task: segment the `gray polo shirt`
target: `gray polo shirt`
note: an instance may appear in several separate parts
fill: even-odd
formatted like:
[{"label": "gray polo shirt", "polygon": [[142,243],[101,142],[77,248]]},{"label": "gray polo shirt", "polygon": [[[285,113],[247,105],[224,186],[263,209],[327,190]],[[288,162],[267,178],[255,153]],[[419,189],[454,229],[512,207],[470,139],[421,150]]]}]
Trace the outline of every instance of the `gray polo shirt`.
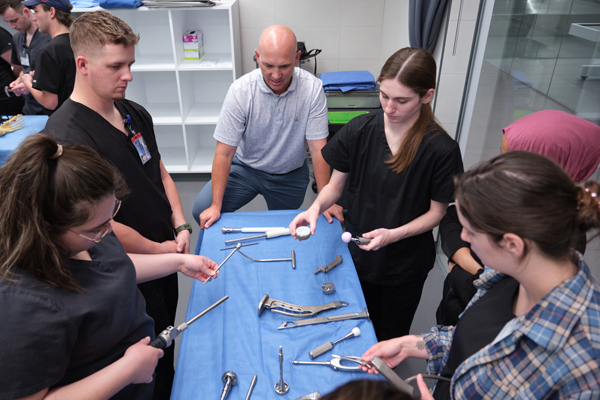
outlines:
[{"label": "gray polo shirt", "polygon": [[214,139],[231,146],[237,146],[236,154],[241,161],[253,168],[272,174],[284,174],[302,166],[306,155],[305,140],[316,140],[328,137],[328,118],[326,100],[321,80],[308,72],[296,67],[288,90],[280,95],[276,95],[265,83],[259,68],[241,77],[232,84],[225,99],[214,134]]}]

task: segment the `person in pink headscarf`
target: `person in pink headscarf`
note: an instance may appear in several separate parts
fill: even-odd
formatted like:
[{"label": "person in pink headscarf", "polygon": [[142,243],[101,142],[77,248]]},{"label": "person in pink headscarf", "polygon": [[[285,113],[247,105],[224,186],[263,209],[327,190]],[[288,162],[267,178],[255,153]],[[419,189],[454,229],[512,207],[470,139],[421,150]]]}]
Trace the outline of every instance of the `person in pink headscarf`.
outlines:
[{"label": "person in pink headscarf", "polygon": [[501,152],[519,150],[534,152],[545,156],[560,164],[576,183],[584,182],[595,172],[600,162],[600,126],[566,112],[555,110],[544,110],[523,117],[503,129],[503,135]]},{"label": "person in pink headscarf", "polygon": [[[502,153],[509,151],[521,150],[541,154],[558,163],[577,184],[584,182],[595,172],[600,162],[600,126],[571,114],[555,110],[544,110],[523,117],[504,128],[501,149]],[[483,265],[475,253],[471,251],[469,244],[461,239],[462,226],[459,222],[455,206],[451,205],[440,222],[439,229],[441,235],[442,249],[449,259],[449,273],[444,281],[443,296],[436,312],[436,320],[439,325],[455,325],[460,315],[477,291],[473,283],[483,271]],[[587,240],[585,233],[581,233],[576,244],[576,250],[583,254],[586,248]]]}]

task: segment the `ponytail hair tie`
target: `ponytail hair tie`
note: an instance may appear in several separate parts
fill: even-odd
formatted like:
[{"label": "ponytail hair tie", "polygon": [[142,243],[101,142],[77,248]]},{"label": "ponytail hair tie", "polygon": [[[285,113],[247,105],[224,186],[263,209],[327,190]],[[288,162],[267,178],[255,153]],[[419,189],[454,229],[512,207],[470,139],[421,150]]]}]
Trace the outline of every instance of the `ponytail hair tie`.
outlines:
[{"label": "ponytail hair tie", "polygon": [[59,158],[62,154],[63,153],[63,149],[62,145],[59,144],[58,143],[56,152],[49,158],[54,159],[55,159]]}]

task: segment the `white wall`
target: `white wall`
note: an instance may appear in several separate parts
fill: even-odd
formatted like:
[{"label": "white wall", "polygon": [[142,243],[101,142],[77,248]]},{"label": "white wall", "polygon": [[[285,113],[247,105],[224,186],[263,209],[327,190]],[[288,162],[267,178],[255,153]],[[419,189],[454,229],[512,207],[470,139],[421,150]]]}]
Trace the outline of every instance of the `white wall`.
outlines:
[{"label": "white wall", "polygon": [[[408,25],[408,0],[240,0],[240,14],[242,62],[243,74],[255,68],[253,57],[261,33],[266,27],[276,24],[286,25],[294,31],[299,41],[304,41],[308,50],[316,48],[324,50],[318,57],[318,73],[346,70],[369,70],[376,78],[386,59],[398,49],[409,46]],[[302,66],[312,72],[315,65],[311,62]]]}]

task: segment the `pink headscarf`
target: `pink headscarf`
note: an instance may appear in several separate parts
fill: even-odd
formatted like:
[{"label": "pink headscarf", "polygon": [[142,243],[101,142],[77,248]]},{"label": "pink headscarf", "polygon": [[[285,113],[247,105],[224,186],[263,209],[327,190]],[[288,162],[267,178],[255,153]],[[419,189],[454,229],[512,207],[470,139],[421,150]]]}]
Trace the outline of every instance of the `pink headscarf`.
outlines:
[{"label": "pink headscarf", "polygon": [[576,183],[581,183],[591,176],[596,170],[600,162],[600,126],[588,121],[567,113],[555,110],[545,110],[531,114],[520,119],[503,129],[509,150],[520,150],[534,152],[546,156],[561,165]]}]

